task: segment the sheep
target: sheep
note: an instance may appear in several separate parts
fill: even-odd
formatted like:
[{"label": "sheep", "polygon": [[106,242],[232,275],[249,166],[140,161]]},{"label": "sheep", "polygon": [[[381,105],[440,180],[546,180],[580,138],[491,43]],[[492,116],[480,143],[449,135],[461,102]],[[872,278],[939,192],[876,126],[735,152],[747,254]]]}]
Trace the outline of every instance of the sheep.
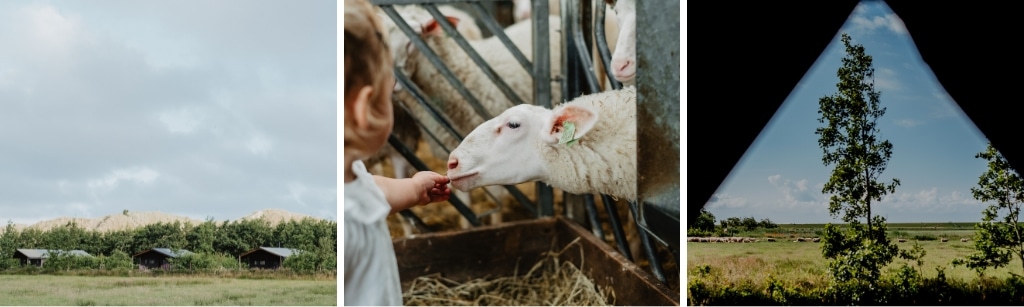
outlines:
[{"label": "sheep", "polygon": [[939,241],[944,242],[948,242],[948,238],[941,238],[941,240]]},{"label": "sheep", "polygon": [[962,242],[966,242],[969,240],[966,238],[961,238],[960,242],[961,241]]},{"label": "sheep", "polygon": [[[481,31],[472,15],[466,12],[449,5],[440,5],[436,7],[444,16],[453,17],[459,20],[459,23],[454,25],[456,29],[466,40],[480,40],[484,38]],[[432,17],[428,11],[419,5],[405,5],[396,8],[398,11],[407,13],[408,16],[425,16],[428,18]]]},{"label": "sheep", "polygon": [[902,243],[906,242],[906,239],[903,239],[902,238],[898,239],[899,244],[900,243]]},{"label": "sheep", "polygon": [[449,156],[447,173],[455,189],[465,191],[481,186],[515,184],[532,181],[542,181],[557,189],[576,194],[605,194],[630,200],[636,200],[637,173],[636,162],[636,87],[630,86],[623,89],[585,95],[551,109],[525,104],[512,107],[473,130]]},{"label": "sheep", "polygon": [[[429,97],[442,104],[441,108],[452,121],[456,130],[463,134],[467,133],[484,121],[458,92],[440,76],[436,69],[411,43],[411,42],[386,15],[384,19],[389,33],[389,41],[396,64]],[[399,13],[450,68],[490,113],[495,114],[512,105],[511,101],[498,89],[475,63],[465,60],[469,57],[453,40],[444,36],[438,23],[431,16],[408,9]],[[496,36],[483,40],[469,42],[472,46],[525,103],[533,103],[533,80],[531,75],[521,67]],[[521,22],[507,28],[506,33],[527,59],[532,60],[532,22]],[[561,61],[558,55],[561,51],[560,36],[560,18],[552,17],[550,21],[551,67],[553,76],[560,74]],[[560,86],[552,81],[552,100],[561,98]],[[490,190],[493,194],[508,195],[500,186]],[[435,155],[443,156],[437,146],[431,146]],[[446,134],[437,127],[433,134],[437,136]],[[448,18],[457,27],[462,22],[454,18]],[[452,142],[445,145],[450,148],[456,145]],[[468,199],[463,192],[460,199]]]},{"label": "sheep", "polygon": [[636,39],[637,35],[636,22],[636,4],[635,0],[615,0],[613,7],[618,22],[619,30],[619,34],[615,49],[614,48],[611,64],[614,77],[619,81],[627,85],[635,85],[636,67]]},{"label": "sheep", "polygon": [[[614,53],[616,49],[616,43],[619,39],[619,30],[618,19],[615,12],[612,8],[613,1],[606,0],[605,15],[604,23],[605,27],[605,38],[609,45],[609,52]],[[603,61],[599,57],[596,40],[594,40],[591,47],[592,63],[601,91],[606,90],[610,88],[610,83],[606,81],[608,77]],[[532,5],[530,0],[514,0],[514,18],[516,22],[528,19],[531,15]],[[560,2],[557,0],[549,0],[549,14],[553,16],[560,16]],[[592,13],[592,18],[597,18]]]}]

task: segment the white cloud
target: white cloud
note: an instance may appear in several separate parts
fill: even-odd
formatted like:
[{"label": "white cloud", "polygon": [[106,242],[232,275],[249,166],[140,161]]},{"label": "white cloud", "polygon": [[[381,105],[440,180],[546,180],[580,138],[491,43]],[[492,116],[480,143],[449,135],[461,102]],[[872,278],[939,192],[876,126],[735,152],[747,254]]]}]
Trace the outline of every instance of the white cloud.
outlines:
[{"label": "white cloud", "polygon": [[109,191],[117,187],[121,181],[127,181],[134,182],[137,184],[149,184],[156,180],[160,175],[160,173],[148,168],[137,168],[116,170],[103,177],[89,180],[87,184],[89,188]]},{"label": "white cloud", "polygon": [[971,205],[977,205],[981,203],[974,199],[969,195],[956,190],[951,191],[947,193],[940,192],[937,187],[932,187],[914,192],[898,192],[884,196],[880,204],[889,207],[900,210],[946,210]]},{"label": "white cloud", "polygon": [[205,114],[198,110],[190,108],[182,108],[177,110],[160,112],[159,117],[160,121],[165,125],[169,132],[187,134],[194,132],[198,128],[205,117]]},{"label": "white cloud", "polygon": [[303,185],[299,183],[290,183],[288,185],[289,195],[291,199],[295,201],[295,202],[304,206],[308,206],[302,199],[303,194],[305,194],[308,189]]},{"label": "white cloud", "polygon": [[910,119],[901,119],[894,122],[898,125],[909,128],[915,127],[923,124],[924,122],[918,120]]},{"label": "white cloud", "polygon": [[30,30],[31,36],[36,38],[47,47],[52,48],[63,48],[70,44],[77,35],[79,26],[77,21],[64,16],[55,8],[49,5],[33,7],[26,7],[23,12],[30,22]]},{"label": "white cloud", "polygon": [[897,34],[906,34],[907,31],[901,19],[899,19],[894,13],[889,13],[884,15],[871,17],[860,14],[855,15],[850,21],[852,25],[853,29],[871,32],[877,29],[885,29]]},{"label": "white cloud", "polygon": [[706,205],[706,208],[710,209],[717,208],[743,208],[748,206],[748,202],[746,198],[734,196],[729,194],[720,193],[718,194],[714,194],[711,199]]},{"label": "white cloud", "polygon": [[792,181],[788,179],[782,179],[782,176],[777,174],[768,177],[769,182],[779,190],[783,195],[785,201],[790,203],[799,201],[800,202],[805,202],[816,201],[818,198],[815,191],[808,189],[808,183],[807,179],[803,179],[796,181]]},{"label": "white cloud", "polygon": [[899,80],[895,71],[889,68],[877,68],[874,81],[875,86],[880,90],[887,91],[898,91],[904,88],[903,84]]},{"label": "white cloud", "polygon": [[254,155],[265,156],[273,147],[273,143],[268,138],[258,135],[252,136],[246,144],[247,149]]}]

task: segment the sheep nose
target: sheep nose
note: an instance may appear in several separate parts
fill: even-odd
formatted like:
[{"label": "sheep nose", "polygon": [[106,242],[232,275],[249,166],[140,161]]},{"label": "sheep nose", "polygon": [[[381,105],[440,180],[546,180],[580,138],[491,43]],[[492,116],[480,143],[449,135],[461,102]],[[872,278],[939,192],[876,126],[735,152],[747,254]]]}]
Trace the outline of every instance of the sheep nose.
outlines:
[{"label": "sheep nose", "polygon": [[455,157],[451,157],[448,162],[448,169],[451,170],[457,168],[459,163],[458,164],[458,159]]}]

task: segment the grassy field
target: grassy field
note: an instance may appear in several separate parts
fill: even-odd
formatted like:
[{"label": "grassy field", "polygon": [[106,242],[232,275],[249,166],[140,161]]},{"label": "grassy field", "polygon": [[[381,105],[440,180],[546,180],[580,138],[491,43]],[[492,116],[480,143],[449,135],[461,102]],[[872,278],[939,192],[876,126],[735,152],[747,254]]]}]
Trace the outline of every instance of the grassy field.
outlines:
[{"label": "grassy field", "polygon": [[0,275],[0,305],[24,306],[29,305],[79,305],[264,305],[337,305],[337,282],[332,280],[240,279],[209,277],[121,277],[85,276],[23,275]]},{"label": "grassy field", "polygon": [[[696,277],[718,283],[733,284],[751,283],[760,286],[770,276],[785,283],[807,289],[822,285],[826,280],[826,259],[822,256],[821,243],[803,242],[793,242],[789,239],[776,242],[763,241],[754,243],[687,243],[687,273],[690,280]],[[921,271],[925,277],[937,277],[936,268],[943,268],[947,278],[969,281],[978,277],[974,271],[962,266],[954,268],[951,263],[953,259],[966,256],[974,252],[974,241],[960,242],[960,238],[973,238],[973,223],[888,223],[890,239],[907,238],[907,242],[897,243],[901,249],[910,249],[915,242],[921,245],[926,253]],[[800,225],[790,224],[766,231],[739,232],[737,236],[761,237],[765,235],[784,238],[799,237],[817,237],[816,233],[824,228],[822,224],[810,224]],[[1019,274],[1023,273],[1020,259],[1014,258],[1007,267],[986,270],[985,275],[1006,277],[1011,272]],[[897,258],[886,270],[897,268],[908,261]],[[949,238],[949,243],[936,240],[913,240],[919,238]]]}]

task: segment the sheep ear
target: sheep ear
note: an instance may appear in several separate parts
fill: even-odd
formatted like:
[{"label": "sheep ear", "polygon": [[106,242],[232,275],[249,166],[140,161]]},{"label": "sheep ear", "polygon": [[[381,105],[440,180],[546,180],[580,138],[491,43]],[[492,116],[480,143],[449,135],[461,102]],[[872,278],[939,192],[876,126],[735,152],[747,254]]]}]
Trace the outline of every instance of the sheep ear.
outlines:
[{"label": "sheep ear", "polygon": [[[576,140],[581,138],[592,129],[599,118],[598,113],[590,108],[577,105],[566,105],[555,110],[548,124],[544,140],[550,144],[556,144],[561,142],[564,137],[567,140]],[[567,123],[572,123],[574,132],[572,136],[564,135]]]},{"label": "sheep ear", "polygon": [[[423,27],[423,36],[430,35],[439,34],[443,33],[443,29],[439,23],[434,19],[432,18],[426,22]],[[459,19],[455,17],[446,16],[448,22],[452,24],[456,28],[458,27]]]}]

